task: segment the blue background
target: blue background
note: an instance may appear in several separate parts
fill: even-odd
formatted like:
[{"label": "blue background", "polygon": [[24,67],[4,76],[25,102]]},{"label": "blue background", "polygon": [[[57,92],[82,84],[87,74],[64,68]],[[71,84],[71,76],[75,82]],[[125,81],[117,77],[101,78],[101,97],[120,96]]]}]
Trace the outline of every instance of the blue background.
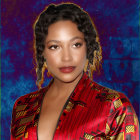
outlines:
[{"label": "blue background", "polygon": [[[139,19],[139,4],[138,0],[74,0],[69,1],[73,2],[79,5],[85,10],[87,11],[93,20],[98,31],[103,52],[103,64],[102,69],[100,74],[96,73],[94,75],[94,80],[100,84],[124,93],[130,100],[139,118],[140,118],[139,111],[140,81],[140,60]],[[1,42],[1,64],[2,80],[1,87],[2,85],[1,94],[1,134],[2,140],[6,140],[10,139],[10,127],[12,110],[15,100],[22,95],[29,93],[38,89],[35,84],[36,78],[35,67],[35,63],[33,51],[33,24],[39,14],[48,4],[53,3],[59,3],[63,0],[20,0],[3,0],[2,2],[1,17],[2,21],[1,22],[2,29],[1,34],[2,41]],[[45,87],[47,85],[50,79],[46,77],[44,85]],[[66,0],[62,1],[67,2]]]}]

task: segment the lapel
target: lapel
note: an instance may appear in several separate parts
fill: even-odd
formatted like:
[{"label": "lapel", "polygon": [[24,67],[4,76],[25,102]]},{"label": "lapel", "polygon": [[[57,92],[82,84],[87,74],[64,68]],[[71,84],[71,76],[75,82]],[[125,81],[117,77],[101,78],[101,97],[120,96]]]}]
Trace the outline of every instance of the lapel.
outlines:
[{"label": "lapel", "polygon": [[12,116],[11,131],[12,136],[13,136],[17,139],[23,137],[27,138],[25,137],[29,136],[27,134],[27,130],[28,128],[37,127],[39,116],[40,110],[42,103],[43,98],[48,89],[52,83],[53,80],[52,79],[48,86],[39,90],[35,92],[30,93],[20,97],[20,98],[16,100],[13,110]]},{"label": "lapel", "polygon": [[[17,138],[25,137],[26,138],[27,129],[33,127],[37,127],[38,122],[40,113],[41,107],[43,100],[43,96],[44,98],[45,94],[53,82],[53,79],[52,79],[48,86],[40,90],[26,95],[21,97],[16,101],[13,111],[13,119],[11,129],[12,135],[16,137]],[[59,122],[64,119],[64,116],[62,115],[65,111],[66,114],[72,112],[70,111],[76,107],[76,106],[87,107],[87,102],[88,94],[87,94],[91,89],[93,86],[94,85],[90,78],[89,78],[85,72],[83,72],[83,74],[81,78],[75,87],[75,88],[69,97],[64,106],[59,117],[58,122],[56,126],[56,132],[59,127]]]},{"label": "lapel", "polygon": [[[81,107],[86,110],[88,105],[88,101],[87,100],[88,96],[88,92],[92,91],[91,90],[91,86],[92,88],[93,84],[92,80],[88,77],[86,73],[84,72],[81,78],[75,87],[75,88],[69,97],[64,106],[62,110],[58,119],[57,125],[56,126],[56,130],[55,128],[53,139],[57,139],[58,136],[61,130],[61,128],[64,128],[66,124],[66,120],[65,122],[66,117],[70,116],[73,111],[74,111],[77,106],[81,108]],[[76,113],[78,113],[77,111]]]}]

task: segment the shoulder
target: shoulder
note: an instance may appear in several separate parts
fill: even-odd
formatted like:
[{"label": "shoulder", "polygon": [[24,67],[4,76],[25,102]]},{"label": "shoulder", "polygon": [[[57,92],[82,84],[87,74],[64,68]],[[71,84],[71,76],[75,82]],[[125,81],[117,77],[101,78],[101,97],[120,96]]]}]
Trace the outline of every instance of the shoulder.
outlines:
[{"label": "shoulder", "polygon": [[115,99],[118,98],[127,98],[128,99],[124,93],[120,92],[115,90],[101,85],[95,82],[92,82],[93,86],[94,85],[93,87],[97,92],[98,90],[97,94],[99,98],[103,98],[107,100],[111,100],[110,101]]},{"label": "shoulder", "polygon": [[123,107],[132,108],[132,106],[127,96],[123,93],[109,88],[101,85],[95,82],[92,82],[91,87],[92,90],[93,88],[93,94],[97,93],[96,94],[96,99],[99,100],[101,101],[99,102],[105,103],[103,102],[108,102],[108,103],[113,105],[114,107],[114,109],[116,109],[122,106]]},{"label": "shoulder", "polygon": [[12,121],[14,119],[16,114],[13,114],[20,111],[28,110],[27,111],[31,108],[31,105],[32,107],[35,103],[39,102],[39,101],[42,97],[46,91],[46,88],[42,88],[42,89],[29,93],[19,97],[15,102],[13,108],[12,117]]},{"label": "shoulder", "polygon": [[[98,95],[98,97],[99,99],[105,101],[103,102],[107,102],[111,105],[110,106],[106,106],[106,108],[103,108],[107,110],[108,108],[108,113],[106,123],[106,134],[110,135],[112,139],[113,138],[118,136],[116,135],[121,135],[123,132],[125,136],[126,137],[130,136],[129,134],[131,131],[131,135],[134,137],[135,136],[137,140],[138,135],[138,131],[139,125],[138,118],[133,107],[131,103],[125,94],[122,93],[115,90],[109,89],[111,88],[103,87]],[[116,128],[118,129],[113,129]]]},{"label": "shoulder", "polygon": [[122,134],[126,136],[124,137],[131,137],[130,133],[131,131],[132,136],[134,136],[138,137],[138,131],[139,125],[137,116],[133,107],[131,103],[125,94],[121,92],[117,91],[101,85],[93,81],[90,84],[88,91],[92,91],[87,93],[90,94],[92,98],[89,98],[91,99],[87,101],[90,101],[89,106],[94,114],[97,116],[98,120],[105,120],[105,125],[106,129],[105,130],[105,134],[111,138],[117,138]]},{"label": "shoulder", "polygon": [[43,94],[46,90],[45,89],[47,88],[42,88],[42,89],[29,93],[19,97],[15,102],[14,107],[14,108],[18,108],[18,105],[27,105],[31,102],[32,102],[38,98],[39,97],[43,95]]},{"label": "shoulder", "polygon": [[35,106],[35,104],[39,104],[38,103],[42,98],[45,92],[46,92],[46,88],[42,88],[42,89],[26,94],[18,98],[15,102],[13,107],[12,116],[12,122],[14,121],[18,114],[17,112],[21,112],[22,110],[22,112],[26,110],[26,112]]},{"label": "shoulder", "polygon": [[16,101],[13,108],[12,114],[11,131],[11,132],[14,136],[16,132],[17,134],[17,130],[14,128],[18,127],[23,124],[26,125],[26,122],[24,118],[26,118],[27,122],[31,122],[34,118],[36,114],[38,114],[40,107],[41,102],[45,92],[46,92],[46,88],[43,88],[37,91],[33,92],[32,92],[23,96],[19,97]]},{"label": "shoulder", "polygon": [[104,102],[108,102],[108,105],[111,105],[106,108],[107,109],[108,107],[109,113],[108,111],[108,115],[110,119],[110,121],[113,117],[114,115],[114,118],[119,118],[123,117],[123,119],[130,120],[127,118],[131,118],[131,116],[136,123],[137,117],[137,116],[133,107],[127,96],[123,93],[109,88],[107,87],[102,86],[98,84],[97,85],[98,89],[100,89],[98,93],[97,94],[96,98],[102,102],[100,103]]}]

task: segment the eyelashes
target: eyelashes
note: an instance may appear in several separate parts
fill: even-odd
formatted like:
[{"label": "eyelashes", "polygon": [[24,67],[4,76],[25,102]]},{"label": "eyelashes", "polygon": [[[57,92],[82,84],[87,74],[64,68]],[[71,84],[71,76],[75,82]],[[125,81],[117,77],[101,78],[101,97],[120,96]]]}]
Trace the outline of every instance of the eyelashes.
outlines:
[{"label": "eyelashes", "polygon": [[56,45],[52,45],[47,48],[53,50],[54,50],[58,48],[60,46]]},{"label": "eyelashes", "polygon": [[[79,42],[78,42],[74,44],[71,46],[75,48],[79,48],[84,44]],[[59,48],[59,45],[50,45],[48,48],[48,49],[53,50],[55,50]]]},{"label": "eyelashes", "polygon": [[78,42],[76,43],[72,46],[76,46],[78,48],[82,46],[83,44]]}]

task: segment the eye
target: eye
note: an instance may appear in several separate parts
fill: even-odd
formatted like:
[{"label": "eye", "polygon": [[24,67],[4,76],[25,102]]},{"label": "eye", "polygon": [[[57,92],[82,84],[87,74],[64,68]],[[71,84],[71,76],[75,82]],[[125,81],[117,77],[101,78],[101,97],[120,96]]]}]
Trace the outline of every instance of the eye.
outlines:
[{"label": "eye", "polygon": [[73,45],[73,46],[77,48],[81,47],[82,45],[82,43],[78,43],[78,42]]},{"label": "eye", "polygon": [[54,50],[58,48],[58,46],[56,45],[52,45],[48,47],[49,49]]}]

